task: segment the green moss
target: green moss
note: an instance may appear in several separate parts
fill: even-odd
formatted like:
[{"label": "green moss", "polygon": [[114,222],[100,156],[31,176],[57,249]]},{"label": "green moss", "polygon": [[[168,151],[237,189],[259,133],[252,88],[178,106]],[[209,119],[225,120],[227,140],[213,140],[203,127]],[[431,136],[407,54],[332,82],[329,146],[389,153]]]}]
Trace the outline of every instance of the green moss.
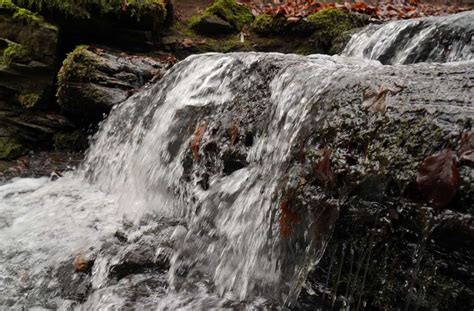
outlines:
[{"label": "green moss", "polygon": [[11,64],[12,63],[21,62],[25,60],[28,56],[30,53],[29,49],[22,45],[10,42],[9,42],[8,46],[3,52],[3,64],[7,65],[7,66]]},{"label": "green moss", "polygon": [[312,24],[314,28],[316,38],[318,39],[319,43],[325,45],[330,48],[335,40],[339,37],[344,35],[349,30],[360,27],[366,24],[368,22],[364,18],[344,11],[339,9],[325,9],[311,15],[307,18],[308,22]]},{"label": "green moss", "polygon": [[54,148],[59,151],[76,151],[74,152],[82,151],[86,149],[88,145],[88,141],[87,136],[83,132],[78,130],[73,132],[65,133],[56,133],[53,138]]},{"label": "green moss", "polygon": [[[99,15],[108,14],[110,13],[120,15],[123,11],[122,0],[13,0],[13,2],[19,6],[28,8],[34,11],[50,11],[59,13],[62,15],[88,19],[93,15],[98,13]],[[154,14],[155,17],[163,22],[166,16],[166,12],[163,0],[126,0],[127,4],[126,11],[138,20],[147,15]]]},{"label": "green moss", "polygon": [[9,137],[0,137],[0,160],[9,160],[17,157],[21,155],[23,148],[17,141]]},{"label": "green moss", "polygon": [[7,10],[12,10],[12,11],[17,9],[17,7],[13,4],[11,0],[0,0],[0,9]]},{"label": "green moss", "polygon": [[17,7],[11,0],[0,0],[0,10],[7,11],[12,15],[13,19],[22,23],[26,25],[38,25],[42,27],[52,28],[53,29],[57,29],[56,27],[48,23],[39,15],[28,10],[24,8]]},{"label": "green moss", "polygon": [[193,16],[189,21],[190,27],[196,27],[202,19],[214,15],[226,21],[232,25],[236,30],[241,30],[244,25],[248,25],[252,23],[254,18],[250,10],[245,6],[239,4],[234,0],[216,0],[213,4],[206,9],[202,14]]},{"label": "green moss", "polygon": [[58,88],[57,95],[61,104],[62,92],[68,81],[93,81],[99,73],[98,67],[99,65],[96,58],[96,54],[88,50],[88,45],[82,45],[75,48],[66,58],[63,62],[63,65],[58,74]]},{"label": "green moss", "polygon": [[269,34],[276,34],[281,33],[285,29],[286,21],[285,17],[277,16],[273,16],[269,14],[260,14],[255,20],[252,25],[252,29],[256,32],[262,34],[268,35]]},{"label": "green moss", "polygon": [[25,93],[18,95],[18,100],[23,107],[29,108],[33,107],[40,99],[41,98],[41,94],[35,93],[29,92],[31,93]]}]

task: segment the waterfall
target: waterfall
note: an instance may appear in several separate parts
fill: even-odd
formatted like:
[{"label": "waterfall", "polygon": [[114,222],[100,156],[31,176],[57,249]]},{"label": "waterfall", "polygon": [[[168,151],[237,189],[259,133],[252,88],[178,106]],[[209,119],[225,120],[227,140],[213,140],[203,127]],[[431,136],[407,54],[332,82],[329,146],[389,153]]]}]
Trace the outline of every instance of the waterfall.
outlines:
[{"label": "waterfall", "polygon": [[440,17],[433,17],[389,22],[381,25],[370,25],[363,30],[353,35],[342,54],[348,56],[377,60],[384,64],[408,64],[422,62],[450,62],[474,59],[474,23],[474,11],[469,11],[458,14]]},{"label": "waterfall", "polygon": [[[177,64],[158,82],[149,86],[114,108],[95,137],[85,160],[78,170],[54,181],[47,178],[15,180],[0,187],[0,305],[11,308],[94,309],[142,308],[204,310],[214,308],[238,309],[282,306],[294,303],[309,271],[321,258],[337,217],[340,203],[345,197],[344,188],[326,191],[320,182],[309,183],[303,176],[313,176],[315,168],[313,161],[325,156],[304,151],[308,143],[315,150],[324,150],[325,144],[312,136],[330,123],[346,121],[349,128],[355,114],[349,107],[366,116],[362,95],[369,89],[384,91],[388,114],[398,101],[413,104],[403,108],[408,112],[422,105],[421,95],[425,102],[458,103],[457,111],[469,113],[470,95],[461,87],[462,66],[474,67],[472,61],[457,65],[383,66],[376,61],[337,56],[312,55],[308,57],[270,53],[196,54]],[[367,58],[381,60],[386,46],[400,40],[389,36],[390,28],[397,33],[438,20],[398,22],[367,29],[356,35],[346,49],[346,55],[374,55]],[[446,60],[471,59],[465,44],[447,54]],[[471,12],[442,19],[442,25],[453,27],[471,17]],[[404,44],[408,51],[415,50],[414,42],[424,43],[430,25]],[[403,63],[419,58],[398,50],[390,59]],[[441,85],[435,94],[428,91],[438,77]],[[438,50],[434,49],[426,60],[438,60]],[[297,195],[299,204],[290,206]],[[405,99],[398,94],[406,89]],[[443,109],[434,105],[429,109]]]}]

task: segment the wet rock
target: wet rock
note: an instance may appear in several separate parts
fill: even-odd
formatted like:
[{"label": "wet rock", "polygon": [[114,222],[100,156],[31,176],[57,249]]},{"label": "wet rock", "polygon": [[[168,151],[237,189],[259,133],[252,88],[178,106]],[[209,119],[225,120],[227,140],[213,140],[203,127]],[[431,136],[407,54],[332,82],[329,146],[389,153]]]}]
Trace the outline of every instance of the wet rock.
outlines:
[{"label": "wet rock", "polygon": [[447,62],[473,59],[472,47],[473,43],[474,27],[472,22],[474,15],[471,11],[441,17],[432,17],[385,23],[381,25],[370,25],[360,32],[354,34],[344,51],[345,55],[361,57],[377,60],[384,64],[409,64],[421,62]]},{"label": "wet rock", "polygon": [[216,35],[221,34],[226,34],[234,32],[234,28],[231,24],[219,17],[214,15],[210,15],[208,16],[204,16],[199,19],[194,25],[193,23],[193,28],[197,31],[201,33]]},{"label": "wet rock", "polygon": [[125,100],[148,81],[161,74],[169,65],[168,61],[162,62],[154,58],[121,54],[92,47],[80,46],[68,55],[58,75],[58,89],[57,94],[60,106],[65,115],[77,124],[85,126],[98,123],[111,110],[113,106]]},{"label": "wet rock", "polygon": [[228,150],[223,154],[222,158],[223,162],[223,173],[227,175],[228,175],[239,169],[246,167],[248,164],[244,155],[239,154],[237,151],[233,150]]},{"label": "wet rock", "polygon": [[92,287],[91,278],[90,274],[81,272],[75,274],[73,268],[71,268],[71,263],[67,264],[64,264],[58,268],[56,272],[56,276],[58,280],[59,284],[59,291],[61,296],[65,299],[81,302],[85,300],[89,294]]},{"label": "wet rock", "polygon": [[10,104],[0,102],[0,159],[14,159],[26,153],[28,150],[40,147],[46,148],[52,146],[52,138],[56,131],[67,130],[72,129],[72,123],[62,116],[55,113],[49,113],[37,110],[26,109]]},{"label": "wet rock", "polygon": [[[292,283],[293,268],[298,264],[310,264],[303,260],[317,261],[328,243],[327,250],[319,263],[309,275],[300,300],[289,302],[294,308],[304,310],[306,306],[344,306],[386,309],[400,305],[409,308],[448,309],[450,304],[466,311],[473,296],[467,276],[473,270],[467,266],[473,254],[466,247],[454,246],[450,257],[443,244],[448,243],[449,230],[457,230],[455,236],[469,244],[473,228],[466,220],[472,212],[473,198],[468,189],[472,189],[472,168],[467,166],[460,168],[459,190],[445,208],[456,215],[457,221],[445,222],[433,205],[427,205],[423,196],[416,186],[416,174],[425,158],[447,148],[455,150],[465,132],[471,129],[473,115],[469,99],[464,95],[473,92],[473,87],[462,82],[472,75],[472,63],[391,67],[375,66],[367,70],[349,69],[330,81],[307,108],[309,112],[290,134],[296,139],[284,152],[290,155],[281,165],[275,225],[281,237],[279,241],[283,279]],[[188,140],[192,138],[193,130],[204,119],[207,127],[200,141],[199,157],[193,158],[191,147],[183,158],[184,175],[181,182],[191,189],[206,175],[210,182],[204,190],[206,200],[196,206],[197,213],[202,213],[202,228],[210,232],[218,212],[212,206],[231,206],[232,196],[216,186],[229,180],[246,184],[247,172],[260,167],[273,167],[271,155],[257,156],[245,139],[246,133],[253,133],[254,143],[261,147],[271,125],[282,131],[282,124],[268,124],[276,105],[284,120],[282,101],[273,102],[268,99],[275,95],[269,87],[283,68],[296,76],[313,63],[297,66],[304,59],[274,56],[258,56],[254,63],[242,65],[240,57],[246,57],[237,53],[234,65],[249,76],[235,78],[242,82],[232,86],[232,93],[238,95],[216,107],[196,111],[194,120],[177,117],[176,122],[189,125]],[[291,83],[291,108],[298,107],[315,94],[308,90],[318,89],[311,79]],[[193,260],[183,259],[187,279],[194,273]],[[364,105],[367,92],[383,95],[370,105]],[[317,251],[312,259],[305,259],[304,251],[311,244]],[[304,97],[295,97],[294,85],[303,85]],[[189,202],[198,202],[202,187],[194,198],[190,193]],[[188,251],[199,249],[195,243],[188,241]],[[286,141],[273,141],[264,147],[282,144]],[[295,296],[300,288],[288,289]],[[314,172],[318,167],[323,167],[321,175]],[[261,172],[260,178],[265,180],[267,172]],[[229,130],[237,123],[238,131]],[[213,260],[205,257],[200,264]],[[323,151],[332,150],[330,156]],[[325,59],[333,64],[333,59]]]}]

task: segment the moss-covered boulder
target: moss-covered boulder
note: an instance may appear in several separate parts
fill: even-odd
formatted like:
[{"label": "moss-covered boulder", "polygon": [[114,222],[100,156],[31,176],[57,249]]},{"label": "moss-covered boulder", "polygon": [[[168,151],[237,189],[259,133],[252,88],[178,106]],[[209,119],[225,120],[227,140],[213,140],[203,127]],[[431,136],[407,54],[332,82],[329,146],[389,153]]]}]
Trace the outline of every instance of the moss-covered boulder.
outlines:
[{"label": "moss-covered boulder", "polygon": [[258,16],[256,18],[252,25],[252,29],[256,32],[264,35],[279,34],[285,31],[286,26],[287,22],[285,17],[279,15],[275,16],[266,13]]},{"label": "moss-covered boulder", "polygon": [[[250,10],[245,6],[239,4],[234,0],[216,0],[212,5],[207,8],[203,13],[193,16],[189,22],[190,27],[199,32],[210,34],[216,34],[215,28],[211,25],[215,25],[223,30],[227,33],[234,31],[240,31],[244,25],[250,25],[253,21],[254,18]],[[227,24],[223,24],[224,21]]]},{"label": "moss-covered boulder", "polygon": [[68,43],[83,40],[90,42],[94,40],[103,41],[122,46],[142,46],[151,45],[158,33],[162,30],[167,14],[167,8],[164,0],[46,0],[11,0],[17,5],[42,14],[47,19],[60,26],[64,35],[63,42]]},{"label": "moss-covered boulder", "polygon": [[111,109],[115,105],[125,100],[139,88],[154,77],[161,74],[164,69],[168,67],[169,63],[148,57],[126,55],[87,46],[79,46],[67,56],[58,75],[58,88],[57,95],[61,109],[66,115],[78,125],[84,125],[97,124]]},{"label": "moss-covered boulder", "polygon": [[45,142],[51,135],[52,129],[56,126],[54,121],[47,121],[44,113],[28,111],[30,109],[43,108],[47,106],[54,82],[57,58],[58,29],[45,21],[42,17],[28,10],[16,6],[9,0],[0,0],[0,159],[12,159],[21,155],[29,148]]},{"label": "moss-covered boulder", "polygon": [[280,15],[262,14],[258,16],[252,24],[252,30],[256,33],[265,37],[280,36],[302,37],[307,38],[306,43],[299,46],[304,50],[303,54],[320,53],[324,53],[335,54],[341,51],[350,36],[347,32],[365,25],[368,23],[368,19],[361,15],[358,15],[338,9],[325,9],[311,15],[306,18],[294,19],[288,19]]},{"label": "moss-covered boulder", "polygon": [[[0,0],[0,88],[7,89],[6,93],[10,93],[9,102],[30,107],[35,106],[50,90],[53,84],[55,67],[58,37],[58,28],[44,21],[42,17],[27,10],[17,7],[9,0]],[[7,100],[4,96],[0,99]]]},{"label": "moss-covered boulder", "polygon": [[311,15],[307,18],[312,25],[314,31],[311,38],[315,44],[324,49],[329,53],[333,54],[337,52],[336,50],[332,49],[333,45],[337,45],[338,40],[340,41],[347,31],[364,26],[364,25],[368,24],[368,19],[361,15],[352,14],[339,9],[325,9]]}]

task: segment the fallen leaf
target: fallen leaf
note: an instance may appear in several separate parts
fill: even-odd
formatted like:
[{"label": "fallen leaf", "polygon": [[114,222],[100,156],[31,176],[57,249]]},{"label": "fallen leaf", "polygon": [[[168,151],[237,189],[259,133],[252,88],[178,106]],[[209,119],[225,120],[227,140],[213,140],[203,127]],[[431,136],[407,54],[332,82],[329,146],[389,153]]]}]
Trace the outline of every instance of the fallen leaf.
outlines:
[{"label": "fallen leaf", "polygon": [[237,141],[239,132],[239,128],[237,122],[232,122],[232,123],[228,131],[229,133],[230,138],[231,142],[231,145],[235,145],[235,144]]},{"label": "fallen leaf", "polygon": [[199,153],[201,141],[203,137],[208,125],[206,121],[203,121],[198,125],[193,134],[191,141],[191,149],[193,154],[193,158],[195,161],[199,160]]},{"label": "fallen leaf", "polygon": [[73,264],[74,268],[76,272],[86,272],[91,268],[92,264],[92,262],[87,259],[83,254],[80,254],[74,259]]},{"label": "fallen leaf", "polygon": [[280,211],[281,213],[279,222],[280,228],[280,233],[282,237],[288,237],[292,234],[293,230],[293,225],[297,224],[299,221],[299,217],[297,213],[295,211],[291,210],[290,206],[291,200],[287,198],[286,198],[281,201],[280,206]]},{"label": "fallen leaf", "polygon": [[335,176],[331,166],[330,158],[332,151],[329,149],[325,149],[323,152],[322,156],[318,163],[315,165],[314,170],[315,175],[317,179],[321,182],[326,185],[333,185],[335,182]]},{"label": "fallen leaf", "polygon": [[416,181],[419,189],[424,196],[431,205],[436,208],[442,208],[449,204],[455,195],[458,188],[460,177],[456,154],[450,150],[445,150],[437,154],[427,157],[422,163],[417,174]]},{"label": "fallen leaf", "polygon": [[474,131],[470,131],[463,133],[462,137],[461,137],[459,150],[460,162],[465,163],[470,165],[474,165]]}]

